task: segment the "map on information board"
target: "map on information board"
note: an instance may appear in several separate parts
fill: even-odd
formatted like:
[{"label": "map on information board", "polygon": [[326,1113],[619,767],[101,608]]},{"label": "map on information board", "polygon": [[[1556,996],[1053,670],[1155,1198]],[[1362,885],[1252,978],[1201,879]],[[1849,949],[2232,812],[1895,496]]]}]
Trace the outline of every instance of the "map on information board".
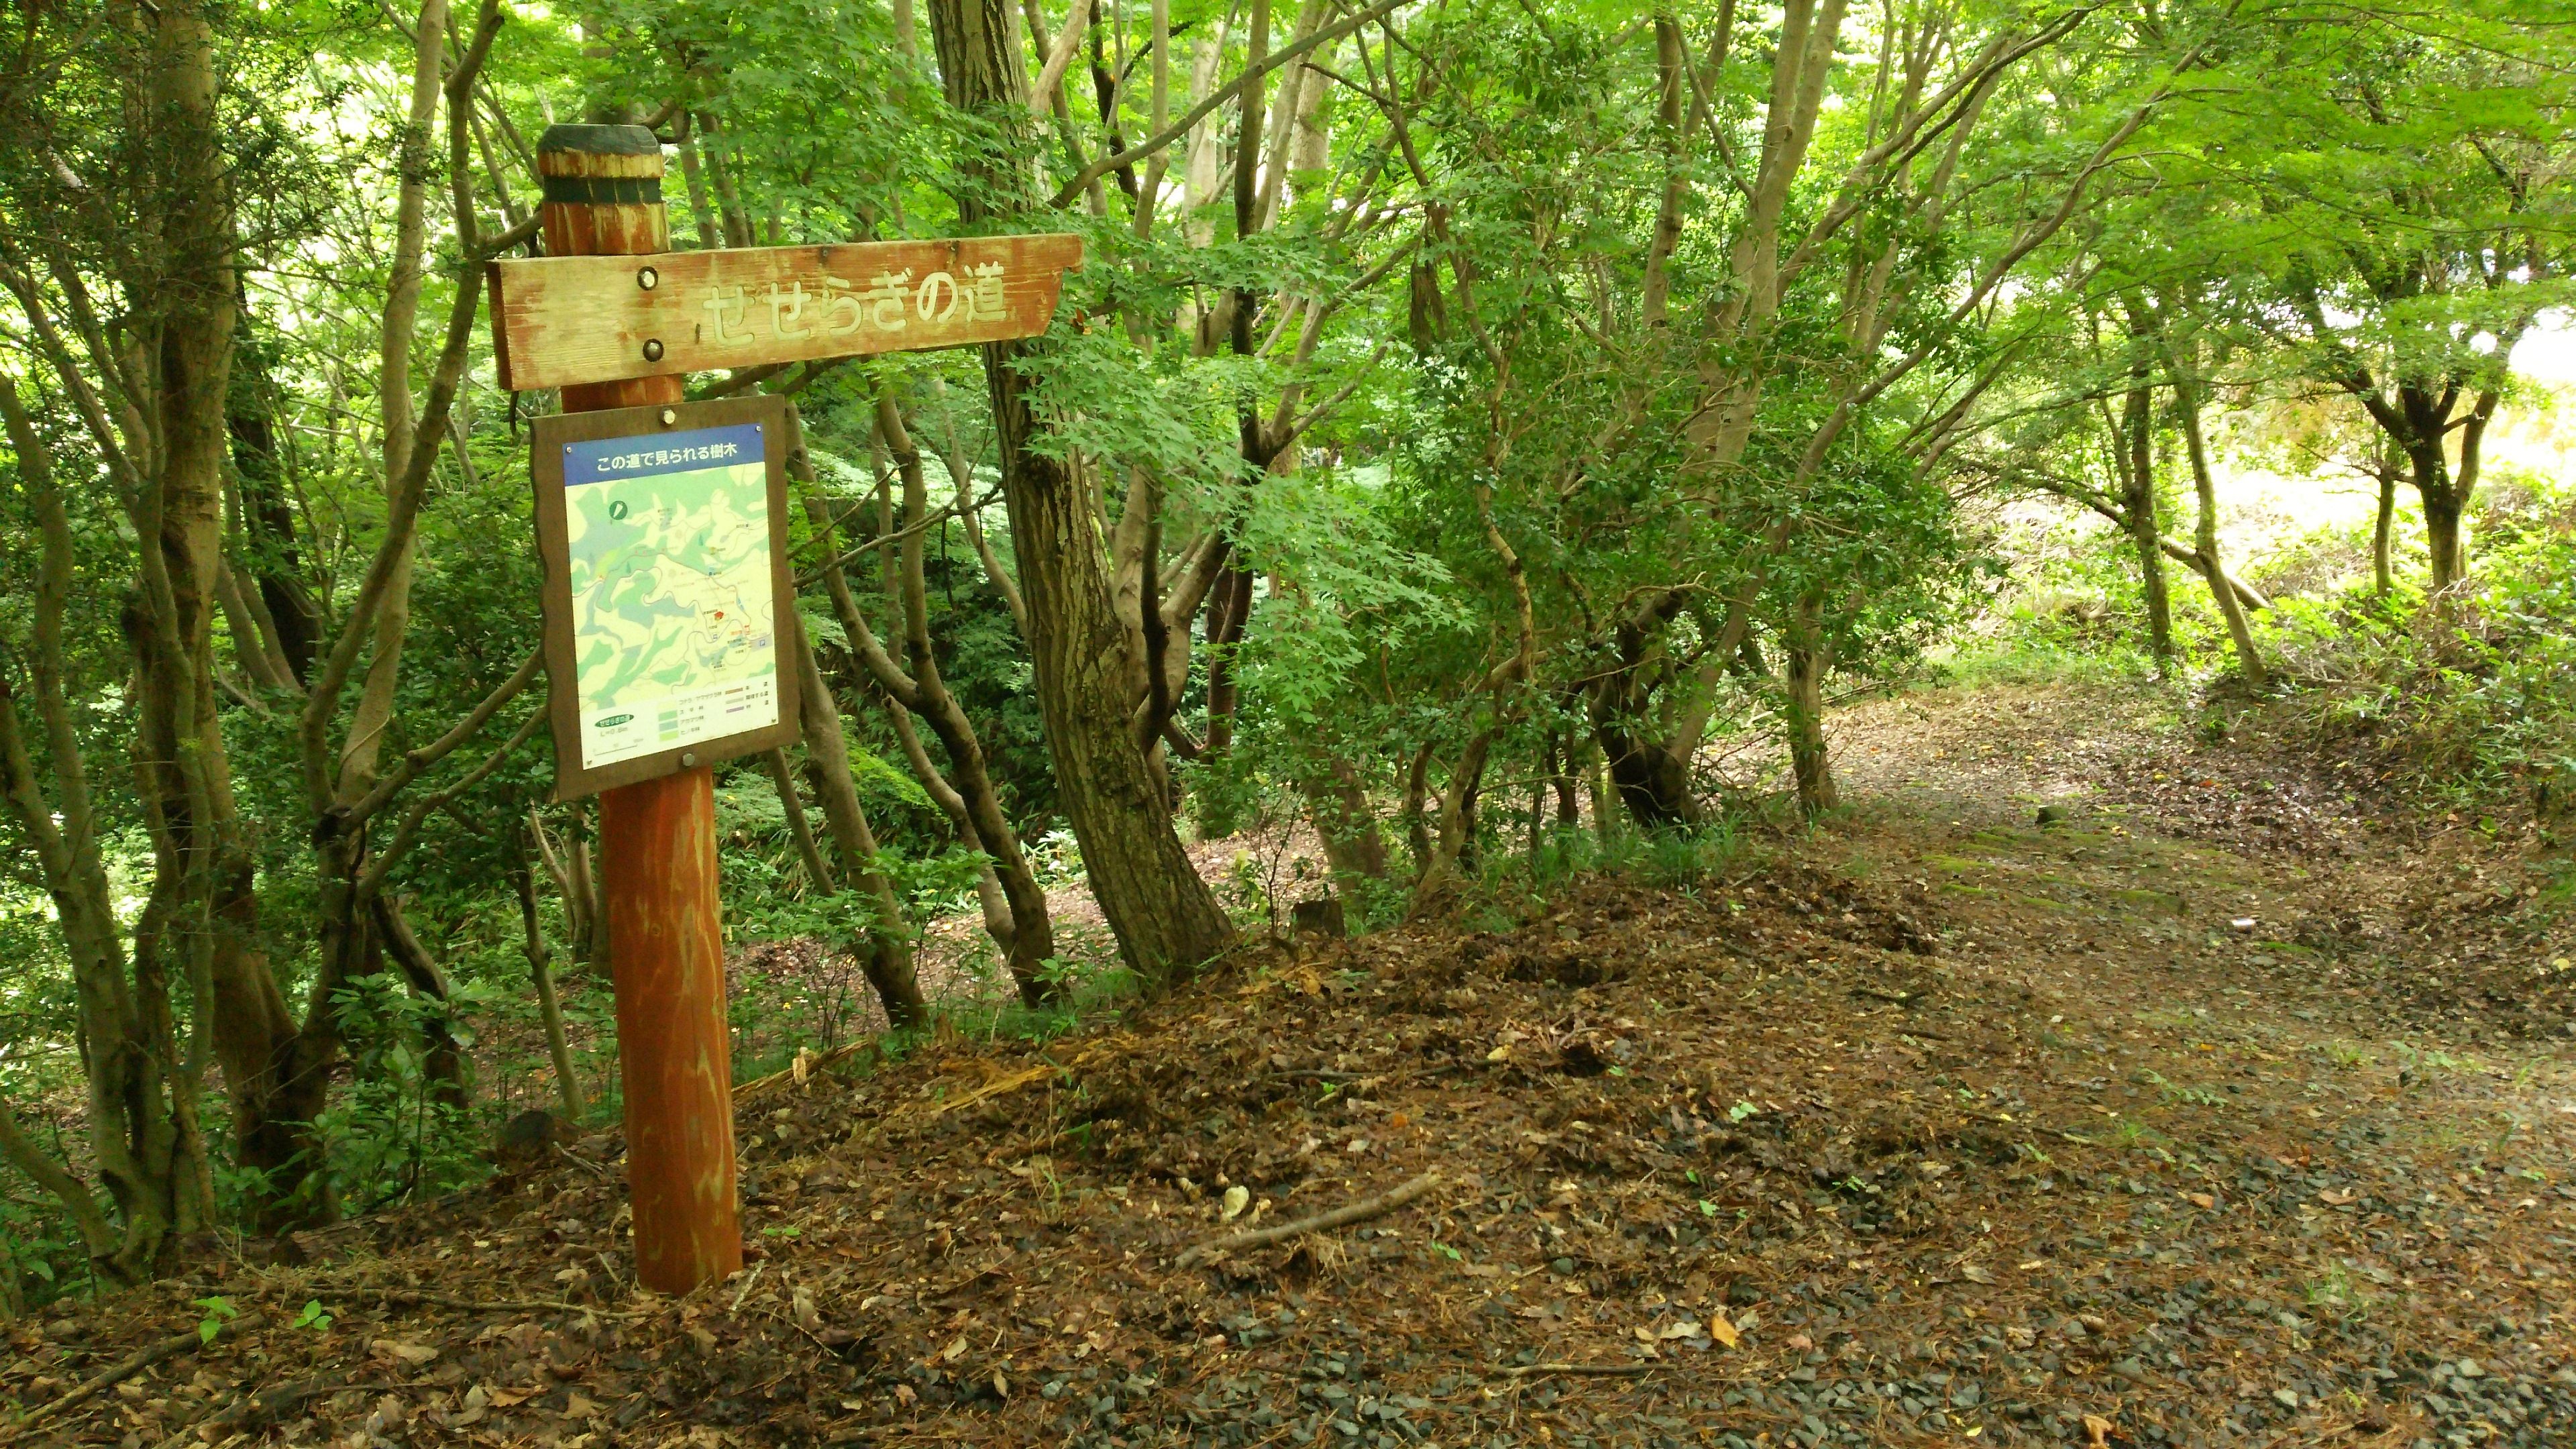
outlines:
[{"label": "map on information board", "polygon": [[751,424],[564,444],[563,479],[573,655],[582,768],[587,769],[771,726],[780,719],[765,428]]}]

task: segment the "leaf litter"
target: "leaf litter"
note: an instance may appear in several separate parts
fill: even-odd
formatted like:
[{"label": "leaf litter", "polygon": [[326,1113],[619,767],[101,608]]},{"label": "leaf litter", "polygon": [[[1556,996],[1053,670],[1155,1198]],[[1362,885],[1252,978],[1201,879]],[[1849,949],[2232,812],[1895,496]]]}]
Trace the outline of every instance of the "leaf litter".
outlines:
[{"label": "leaf litter", "polygon": [[[17,1434],[22,1443],[667,1446],[829,1444],[1326,1445],[2565,1444],[2576,1438],[2576,1349],[2565,1322],[2576,1112],[2562,995],[2512,990],[2491,965],[2515,951],[2570,952],[2522,878],[2533,861],[2438,833],[2402,839],[2275,761],[2231,759],[2307,805],[2164,809],[2165,786],[2219,769],[2179,735],[2075,693],[1982,691],[1856,709],[1837,735],[1856,811],[1817,835],[1766,842],[1732,877],[1671,890],[1589,881],[1497,931],[1441,923],[1249,953],[1203,984],[1048,1043],[939,1041],[855,1076],[859,1055],[768,1085],[741,1109],[747,1271],[680,1300],[635,1291],[612,1140],[429,1207],[201,1258],[197,1272],[68,1319],[17,1325],[0,1389],[32,1413],[227,1301],[238,1323]],[[2474,880],[2478,905],[2429,909],[2424,874]],[[1335,1228],[1211,1251],[1327,1213]],[[2060,805],[2059,824],[2028,826],[2034,798]]]}]

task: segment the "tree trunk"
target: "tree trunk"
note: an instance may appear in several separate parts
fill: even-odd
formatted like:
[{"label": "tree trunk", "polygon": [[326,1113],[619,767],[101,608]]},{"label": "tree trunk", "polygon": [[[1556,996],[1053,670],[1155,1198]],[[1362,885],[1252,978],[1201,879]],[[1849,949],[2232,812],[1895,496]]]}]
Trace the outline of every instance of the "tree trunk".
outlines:
[{"label": "tree trunk", "polygon": [[[1233,927],[1180,846],[1167,799],[1130,726],[1135,668],[1116,609],[1115,582],[1090,498],[1065,461],[1042,450],[1024,365],[1043,358],[1042,342],[987,344],[984,360],[1019,583],[1027,604],[1037,695],[1060,797],[1082,850],[1090,885],[1130,967],[1149,981],[1168,981],[1232,947]],[[1004,0],[935,0],[930,9],[939,70],[950,102],[1014,133],[1028,124],[1028,84],[1012,9]],[[1037,200],[1027,162],[1007,145],[973,162],[960,202],[961,218],[970,226],[1030,209]]]},{"label": "tree trunk", "polygon": [[2374,594],[2384,598],[2393,591],[2392,544],[2393,517],[2396,499],[2397,473],[2393,467],[2383,463],[2377,469],[2378,496],[2372,543]]},{"label": "tree trunk", "polygon": [[783,749],[771,748],[764,757],[790,830],[791,837],[810,889],[818,896],[832,894],[834,885],[796,787],[793,770]]},{"label": "tree trunk", "polygon": [[2437,593],[2459,582],[2466,573],[2466,549],[2461,530],[2465,506],[2456,489],[2448,486],[2426,487],[2422,481],[2424,471],[2420,465],[2417,470],[2419,494],[2425,522],[2429,559],[2429,589]]},{"label": "tree trunk", "polygon": [[277,643],[298,685],[307,682],[324,625],[320,607],[304,580],[290,491],[282,464],[274,420],[274,386],[269,374],[269,353],[256,328],[246,324],[240,329],[242,341],[230,383],[227,423],[252,583],[274,627]]},{"label": "tree trunk", "polygon": [[[156,274],[126,278],[137,301],[156,315],[129,320],[135,335],[155,338],[144,364],[149,395],[128,403],[149,413],[160,467],[146,485],[157,536],[137,516],[139,579],[128,621],[137,650],[135,767],[156,854],[156,875],[135,937],[134,964],[141,998],[152,1006],[144,1027],[172,1054],[173,1167],[197,1177],[206,1174],[196,1126],[197,1094],[215,1023],[200,1011],[184,1056],[166,1012],[168,982],[184,978],[198,998],[218,1001],[226,981],[269,980],[267,962],[234,927],[252,902],[253,869],[237,818],[216,704],[211,633],[221,549],[225,418],[238,294],[211,22],[201,6],[171,4],[136,18],[145,29],[142,73],[135,77],[144,129],[137,148],[152,171],[154,214],[133,221],[155,239],[144,251]],[[211,1206],[196,1181],[173,1182],[174,1231],[191,1231]]]},{"label": "tree trunk", "polygon": [[579,936],[581,960],[594,972],[606,977],[610,972],[611,964],[606,911],[589,836],[584,836],[571,842],[568,849],[572,882],[581,902],[581,928]]},{"label": "tree trunk", "polygon": [[[930,631],[923,534],[931,519],[921,456],[900,410],[890,396],[880,392],[875,413],[879,434],[893,458],[904,490],[904,529],[896,588],[904,620],[903,641],[909,678],[882,661],[836,563],[825,568],[826,585],[883,690],[906,694],[894,707],[915,710],[938,739],[949,763],[947,779],[933,768],[916,740],[907,738],[907,752],[927,788],[956,814],[969,845],[987,856],[989,885],[1000,894],[1003,911],[986,913],[1024,1002],[1034,1007],[1053,998],[1057,987],[1048,967],[1056,952],[1050,908],[1007,815],[972,721],[945,683]],[[801,422],[795,432],[796,456],[803,461]]]},{"label": "tree trunk", "polygon": [[1466,873],[1474,873],[1481,864],[1481,840],[1479,810],[1482,783],[1492,743],[1499,731],[1488,729],[1469,750],[1469,760],[1461,764],[1461,774],[1452,777],[1451,788],[1444,795],[1440,849]]},{"label": "tree trunk", "polygon": [[1466,876],[1476,871],[1477,835],[1476,800],[1492,745],[1500,734],[1500,726],[1490,726],[1478,733],[1465,750],[1444,792],[1437,842],[1418,884],[1414,910],[1417,914],[1442,899]]},{"label": "tree trunk", "polygon": [[1591,682],[1588,691],[1590,725],[1619,799],[1637,824],[1649,830],[1695,826],[1704,818],[1691,778],[1691,766],[1705,722],[1705,713],[1695,713],[1688,723],[1677,726],[1670,709],[1656,709],[1657,696],[1680,688],[1713,689],[1715,671],[1704,667],[1677,681],[1667,651],[1670,627],[1689,597],[1685,590],[1670,590],[1618,622],[1613,634],[1614,662]]},{"label": "tree trunk", "polygon": [[1384,880],[1388,870],[1385,846],[1359,774],[1350,763],[1335,756],[1324,774],[1307,773],[1301,784],[1309,805],[1310,814],[1337,882],[1355,879]]},{"label": "tree trunk", "polygon": [[2152,655],[2160,678],[2170,671],[2175,653],[2169,587],[2164,568],[2161,527],[2154,484],[2152,388],[2132,387],[2125,396],[2118,449],[2121,459],[2122,509],[2139,568]]},{"label": "tree trunk", "polygon": [[915,974],[901,903],[877,861],[878,845],[859,801],[838,706],[799,620],[791,613],[779,622],[794,634],[790,651],[800,671],[799,704],[804,733],[808,772],[844,877],[869,895],[874,907],[862,957],[863,969],[894,1027],[904,1028],[926,1023],[929,1013]]},{"label": "tree trunk", "polygon": [[2201,400],[2196,379],[2189,378],[2176,368],[2176,394],[2196,496],[2195,547],[2198,563],[2224,619],[2247,686],[2259,691],[2269,688],[2269,672],[2252,636],[2246,614],[2223,562],[2218,543],[2218,505],[2201,422]]},{"label": "tree trunk", "polygon": [[[1219,574],[1206,603],[1207,670],[1207,730],[1201,758],[1210,785],[1202,789],[1196,802],[1200,834],[1208,839],[1232,836],[1242,827],[1240,792],[1234,781],[1222,779],[1222,763],[1231,750],[1241,693],[1233,659],[1244,634],[1253,600],[1254,575],[1249,571],[1229,566]],[[1148,559],[1144,567],[1156,567],[1155,561]]]},{"label": "tree trunk", "polygon": [[422,1003],[420,1027],[424,1043],[424,1088],[439,1105],[461,1111],[471,1106],[471,1084],[462,1042],[456,1032],[452,1015],[450,986],[441,967],[413,933],[398,901],[380,894],[370,903],[384,949],[403,975],[415,998]]},{"label": "tree trunk", "polygon": [[[7,1107],[0,1104],[0,1156],[62,1202],[100,1279],[124,1287],[150,1275],[172,1233],[195,1226],[191,1203],[200,1172],[187,1155],[202,1143],[178,1113],[177,1090],[188,1082],[171,1024],[166,981],[147,974],[138,955],[131,975],[111,884],[99,848],[89,777],[66,677],[63,622],[74,578],[75,537],[43,442],[19,402],[15,380],[0,379],[0,418],[17,459],[20,488],[36,514],[41,534],[28,648],[12,650],[0,687],[0,796],[43,877],[71,969],[85,1082],[88,1135],[99,1178],[123,1223],[120,1233],[84,1182],[19,1129]],[[45,749],[45,781],[20,722],[21,669]]]},{"label": "tree trunk", "polygon": [[1557,825],[1568,830],[1580,827],[1580,813],[1575,778],[1578,757],[1585,749],[1574,733],[1551,734],[1549,752],[1550,782],[1555,793]]},{"label": "tree trunk", "polygon": [[545,940],[538,911],[533,872],[522,840],[511,876],[519,902],[523,932],[523,951],[528,962],[563,1113],[570,1122],[579,1123],[587,1117],[587,1104],[569,1048],[561,1006],[551,967],[551,955]]},{"label": "tree trunk", "polygon": [[1429,870],[1435,851],[1427,822],[1428,772],[1433,746],[1427,742],[1415,752],[1408,769],[1404,794],[1398,813],[1404,824],[1413,873],[1417,884]]},{"label": "tree trunk", "polygon": [[1612,792],[1603,758],[1597,753],[1592,753],[1586,776],[1587,789],[1595,834],[1602,841],[1611,839],[1615,831],[1615,813],[1611,808]]},{"label": "tree trunk", "polygon": [[1669,750],[1663,742],[1636,737],[1625,723],[1610,717],[1596,719],[1595,732],[1607,762],[1608,775],[1619,799],[1637,825],[1649,829],[1695,826],[1703,817],[1702,807],[1690,785],[1689,762]]},{"label": "tree trunk", "polygon": [[1840,804],[1823,727],[1825,707],[1822,695],[1823,681],[1831,666],[1831,651],[1820,630],[1821,602],[1811,595],[1798,601],[1784,642],[1785,724],[1798,800],[1803,813],[1812,818],[1834,810]]}]

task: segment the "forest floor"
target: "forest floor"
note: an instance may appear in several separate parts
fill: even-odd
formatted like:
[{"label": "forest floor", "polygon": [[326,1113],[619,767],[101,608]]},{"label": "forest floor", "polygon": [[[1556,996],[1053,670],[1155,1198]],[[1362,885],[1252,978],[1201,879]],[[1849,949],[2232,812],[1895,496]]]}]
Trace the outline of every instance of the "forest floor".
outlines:
[{"label": "forest floor", "polygon": [[[209,1253],[193,1278],[18,1332],[0,1395],[39,1411],[141,1344],[190,1344],[103,1394],[18,1431],[12,1443],[669,1446],[820,1444],[1826,1445],[1949,1444],[2563,1445],[2576,1441],[2576,1347],[2567,1304],[2576,1231],[2576,1043],[2569,1034],[2572,939],[2541,860],[2445,821],[2384,818],[2290,750],[2200,741],[2156,697],[1992,687],[1905,696],[1849,711],[1837,732],[1848,809],[1818,831],[1757,841],[1721,875],[1670,885],[1595,879],[1531,908],[1249,954],[1198,986],[1046,1041],[944,1039],[845,1080],[834,1067],[748,1089],[741,1111],[749,1269],[685,1300],[633,1293],[610,1141],[443,1205],[303,1238],[294,1252]],[[1418,1197],[1335,1231],[1185,1260],[1191,1246],[1375,1197],[1434,1173]],[[259,1323],[192,1337],[210,1295]]]}]

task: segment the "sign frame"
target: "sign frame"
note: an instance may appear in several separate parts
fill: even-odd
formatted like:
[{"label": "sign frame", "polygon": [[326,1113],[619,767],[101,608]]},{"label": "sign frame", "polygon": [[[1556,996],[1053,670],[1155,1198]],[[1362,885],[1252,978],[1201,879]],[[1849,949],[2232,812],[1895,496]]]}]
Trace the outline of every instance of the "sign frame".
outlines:
[{"label": "sign frame", "polygon": [[[549,681],[548,708],[556,758],[554,801],[561,802],[794,743],[801,737],[799,675],[786,612],[795,606],[786,465],[787,397],[757,396],[548,415],[533,420],[531,477],[541,578],[542,650]],[[762,427],[773,618],[771,646],[776,668],[777,720],[772,724],[589,767],[582,765],[581,723],[564,464],[566,445],[742,425]]]}]

